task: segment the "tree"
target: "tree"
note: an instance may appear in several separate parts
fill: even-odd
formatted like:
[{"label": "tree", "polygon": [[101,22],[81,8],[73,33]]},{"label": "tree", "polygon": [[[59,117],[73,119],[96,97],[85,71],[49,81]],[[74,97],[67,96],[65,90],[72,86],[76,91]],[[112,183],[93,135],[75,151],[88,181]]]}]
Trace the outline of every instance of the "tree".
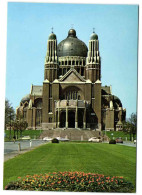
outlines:
[{"label": "tree", "polygon": [[132,136],[133,134],[133,138],[137,133],[137,115],[134,113],[132,113],[129,119],[125,122],[123,122],[123,131],[127,133],[129,133],[130,137],[130,142],[132,140]]},{"label": "tree", "polygon": [[15,113],[14,109],[11,105],[11,104],[7,98],[5,101],[5,128],[6,130],[9,125],[10,129],[10,135],[9,135],[11,139],[11,123],[14,119],[15,117]]},{"label": "tree", "polygon": [[23,133],[24,129],[25,131],[28,125],[28,123],[24,120],[22,115],[18,115],[14,121],[12,123],[12,128],[14,131],[14,138],[15,136],[15,132],[17,132],[17,139],[18,137],[18,132],[20,132],[20,136],[22,136],[22,131]]}]

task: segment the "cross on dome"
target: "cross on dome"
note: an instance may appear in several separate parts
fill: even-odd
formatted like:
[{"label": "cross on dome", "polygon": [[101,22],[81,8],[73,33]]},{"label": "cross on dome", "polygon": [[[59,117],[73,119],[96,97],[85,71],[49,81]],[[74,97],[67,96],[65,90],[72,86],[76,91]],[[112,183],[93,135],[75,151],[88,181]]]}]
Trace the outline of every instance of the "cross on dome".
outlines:
[{"label": "cross on dome", "polygon": [[75,24],[71,24],[71,28],[73,29],[74,25]]},{"label": "cross on dome", "polygon": [[95,28],[93,28],[93,33],[95,33]]},{"label": "cross on dome", "polygon": [[53,33],[53,26],[51,29],[51,33]]}]

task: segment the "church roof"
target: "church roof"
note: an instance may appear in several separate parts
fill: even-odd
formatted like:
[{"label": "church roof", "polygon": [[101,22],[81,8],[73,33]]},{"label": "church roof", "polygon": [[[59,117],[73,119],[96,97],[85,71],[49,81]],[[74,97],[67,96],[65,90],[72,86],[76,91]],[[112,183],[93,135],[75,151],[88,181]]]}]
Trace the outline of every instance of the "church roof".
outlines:
[{"label": "church roof", "polygon": [[43,87],[43,86],[32,85],[31,95],[37,95],[41,96],[42,95]]},{"label": "church roof", "polygon": [[74,82],[86,82],[86,80],[73,68],[71,68],[64,76],[59,79],[59,81]]},{"label": "church roof", "polygon": [[23,101],[23,103],[30,100],[30,94],[28,94],[24,96],[21,100],[22,103]]}]

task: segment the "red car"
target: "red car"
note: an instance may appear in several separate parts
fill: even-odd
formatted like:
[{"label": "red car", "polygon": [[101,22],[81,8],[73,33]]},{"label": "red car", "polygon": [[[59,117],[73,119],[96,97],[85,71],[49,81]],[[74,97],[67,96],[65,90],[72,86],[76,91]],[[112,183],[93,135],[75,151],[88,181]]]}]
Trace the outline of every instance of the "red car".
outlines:
[{"label": "red car", "polygon": [[116,139],[116,143],[123,143],[123,139],[120,137]]}]

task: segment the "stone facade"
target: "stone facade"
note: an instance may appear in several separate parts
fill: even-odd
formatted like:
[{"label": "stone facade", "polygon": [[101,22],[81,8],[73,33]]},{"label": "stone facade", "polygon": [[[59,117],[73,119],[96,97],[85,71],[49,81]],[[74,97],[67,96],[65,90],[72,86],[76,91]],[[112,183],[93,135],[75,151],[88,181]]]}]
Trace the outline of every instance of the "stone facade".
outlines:
[{"label": "stone facade", "polygon": [[44,78],[43,85],[41,86],[32,85],[30,93],[21,99],[20,105],[17,109],[17,115],[21,113],[28,123],[28,129],[44,129],[67,128],[93,129],[98,130],[121,130],[122,122],[125,118],[126,114],[126,110],[122,108],[122,104],[119,98],[111,94],[111,86],[102,86],[101,79],[101,60],[99,50],[99,44],[98,35],[93,32],[90,38],[88,49],[85,43],[78,39],[76,35],[76,31],[70,28],[67,38],[57,45],[57,39],[54,33],[50,34],[47,45],[47,51],[45,59],[44,74]]}]

